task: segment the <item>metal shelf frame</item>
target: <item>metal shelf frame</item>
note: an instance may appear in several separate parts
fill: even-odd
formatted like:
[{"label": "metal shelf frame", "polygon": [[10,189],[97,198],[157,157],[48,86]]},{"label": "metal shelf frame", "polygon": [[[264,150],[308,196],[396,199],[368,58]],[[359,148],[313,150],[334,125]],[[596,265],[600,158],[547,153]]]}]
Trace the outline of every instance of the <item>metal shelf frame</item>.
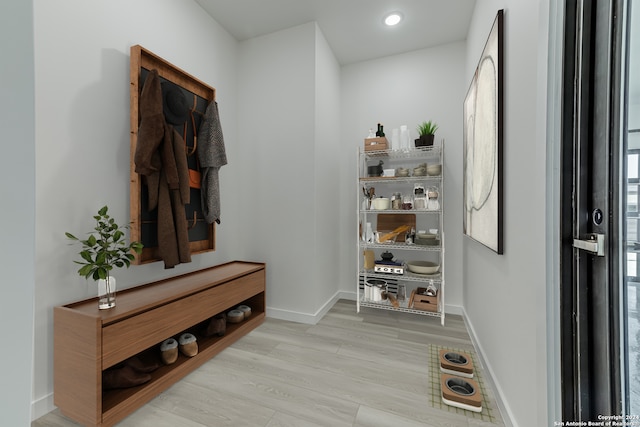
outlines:
[{"label": "metal shelf frame", "polygon": [[[363,241],[358,232],[357,256],[358,264],[356,281],[357,285],[357,312],[363,307],[415,314],[440,318],[443,327],[445,322],[445,254],[444,209],[444,140],[441,145],[407,150],[390,150],[370,151],[358,150],[357,161],[358,178],[357,183],[357,218],[356,229],[363,229],[368,216],[375,216],[382,213],[387,214],[416,214],[417,218],[432,215],[437,216],[440,241],[440,245],[422,245],[399,243],[368,243]],[[436,210],[415,209],[405,210],[384,210],[362,209],[363,195],[362,191],[363,187],[374,183],[388,190],[402,185],[411,186],[415,183],[423,183],[427,186],[436,186],[439,190],[439,197],[440,209]],[[366,300],[360,287],[368,278],[385,279],[426,285],[431,282],[438,286],[438,311],[434,312],[407,307],[409,296],[404,301],[400,302],[400,307],[394,307],[387,301],[377,302]],[[410,272],[406,269],[404,274],[400,275],[385,273],[376,273],[372,270],[364,269],[362,263],[362,252],[366,249],[375,249],[401,251],[411,253],[437,253],[440,261],[440,269],[438,274],[430,275],[421,275]],[[406,161],[423,160],[427,162],[436,161],[442,165],[442,172],[437,176],[383,177],[363,177],[367,169],[367,164],[381,159],[388,166],[395,165],[400,166]]]}]

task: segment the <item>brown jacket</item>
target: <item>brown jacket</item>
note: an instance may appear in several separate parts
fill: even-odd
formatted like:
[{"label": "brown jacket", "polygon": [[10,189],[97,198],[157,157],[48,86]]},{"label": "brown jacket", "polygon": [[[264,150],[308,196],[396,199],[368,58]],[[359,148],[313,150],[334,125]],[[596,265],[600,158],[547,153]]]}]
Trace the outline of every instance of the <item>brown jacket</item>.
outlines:
[{"label": "brown jacket", "polygon": [[146,78],[140,97],[140,123],[134,160],[136,172],[145,177],[149,191],[148,210],[158,209],[158,249],[166,268],[171,268],[178,264],[191,261],[185,207],[190,198],[188,168],[183,138],[165,120],[162,111],[162,95],[159,77],[156,70],[151,70]]},{"label": "brown jacket", "polygon": [[180,263],[191,262],[188,234],[188,225],[184,206],[190,202],[189,177],[185,146],[183,139],[173,127],[165,123],[164,138],[161,148],[162,167],[158,191],[158,243],[160,255],[164,262],[166,268],[171,268]]}]

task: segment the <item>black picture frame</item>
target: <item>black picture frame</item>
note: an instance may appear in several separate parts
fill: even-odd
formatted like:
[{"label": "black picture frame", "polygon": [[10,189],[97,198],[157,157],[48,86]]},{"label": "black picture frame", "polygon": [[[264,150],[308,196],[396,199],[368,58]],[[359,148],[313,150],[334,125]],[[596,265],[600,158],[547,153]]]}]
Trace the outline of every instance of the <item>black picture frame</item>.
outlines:
[{"label": "black picture frame", "polygon": [[463,207],[463,230],[465,235],[500,254],[504,254],[504,191],[503,180],[504,134],[503,130],[504,80],[504,10],[499,10],[493,24],[463,104],[464,117],[463,138]]}]

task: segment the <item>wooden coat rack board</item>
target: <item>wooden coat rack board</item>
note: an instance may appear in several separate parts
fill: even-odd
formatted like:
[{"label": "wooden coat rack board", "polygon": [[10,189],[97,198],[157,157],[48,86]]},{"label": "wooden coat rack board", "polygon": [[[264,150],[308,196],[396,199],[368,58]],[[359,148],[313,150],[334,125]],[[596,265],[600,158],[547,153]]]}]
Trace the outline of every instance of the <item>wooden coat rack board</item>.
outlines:
[{"label": "wooden coat rack board", "polygon": [[[160,261],[157,238],[157,210],[151,211],[147,210],[147,189],[139,174],[135,172],[134,156],[136,151],[139,123],[139,98],[147,73],[155,68],[162,81],[170,81],[181,88],[187,100],[194,100],[195,110],[193,121],[189,119],[183,126],[174,126],[181,135],[185,135],[186,149],[185,155],[195,151],[195,138],[203,115],[209,102],[215,100],[215,89],[142,47],[136,44],[130,48],[130,109],[131,131],[130,156],[130,237],[132,241],[141,241],[144,245],[143,253],[136,257],[135,263],[139,264]],[[202,211],[200,189],[191,188],[191,203],[185,207],[188,222],[190,249],[192,254],[201,253],[215,250],[215,229],[213,224],[207,224]],[[196,154],[187,156],[189,169],[197,169]]]}]

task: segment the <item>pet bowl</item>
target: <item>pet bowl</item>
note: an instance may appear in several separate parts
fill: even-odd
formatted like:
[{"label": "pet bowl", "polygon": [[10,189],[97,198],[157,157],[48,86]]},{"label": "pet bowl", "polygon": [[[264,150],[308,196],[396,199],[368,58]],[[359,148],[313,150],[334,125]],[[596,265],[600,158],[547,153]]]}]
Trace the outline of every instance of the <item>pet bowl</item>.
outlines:
[{"label": "pet bowl", "polygon": [[455,352],[446,352],[443,357],[447,360],[447,362],[457,365],[465,365],[468,363],[468,359],[463,355]]},{"label": "pet bowl", "polygon": [[446,380],[446,385],[449,390],[456,394],[463,396],[470,396],[475,393],[475,389],[471,383],[463,379],[459,378],[450,378]]}]

